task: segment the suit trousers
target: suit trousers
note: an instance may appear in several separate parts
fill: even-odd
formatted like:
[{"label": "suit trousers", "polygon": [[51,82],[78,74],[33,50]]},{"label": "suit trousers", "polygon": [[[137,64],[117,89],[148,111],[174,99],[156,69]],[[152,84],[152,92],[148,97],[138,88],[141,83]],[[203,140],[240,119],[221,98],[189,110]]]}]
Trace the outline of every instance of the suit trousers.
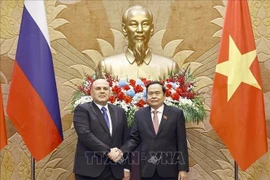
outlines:
[{"label": "suit trousers", "polygon": [[75,174],[75,180],[122,180],[120,179],[116,179],[113,174],[111,170],[111,167],[110,166],[106,166],[106,167],[103,172],[102,172],[100,176],[96,177],[83,176],[81,175]]},{"label": "suit trousers", "polygon": [[141,180],[178,180],[178,177],[171,178],[167,178],[161,177],[159,176],[156,170],[155,171],[155,172],[153,176],[149,178],[141,178]]}]

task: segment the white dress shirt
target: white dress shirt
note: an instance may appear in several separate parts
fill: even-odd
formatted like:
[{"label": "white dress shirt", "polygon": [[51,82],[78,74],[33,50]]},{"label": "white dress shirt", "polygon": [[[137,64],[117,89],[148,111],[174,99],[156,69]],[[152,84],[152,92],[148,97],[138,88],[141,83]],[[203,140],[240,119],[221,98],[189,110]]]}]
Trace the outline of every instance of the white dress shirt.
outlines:
[{"label": "white dress shirt", "polygon": [[110,128],[109,131],[111,136],[112,134],[112,122],[110,112],[108,106],[108,104],[107,104],[104,106],[98,105],[100,104],[94,103],[97,105],[103,115],[103,113],[101,109],[103,107],[105,107],[107,109],[107,113],[109,120]]},{"label": "white dress shirt", "polygon": [[[164,109],[164,103],[162,106],[157,109],[157,113],[158,119],[159,124],[160,124],[162,117],[162,116]],[[154,115],[154,111],[156,110],[151,107],[151,117],[153,122]]]}]

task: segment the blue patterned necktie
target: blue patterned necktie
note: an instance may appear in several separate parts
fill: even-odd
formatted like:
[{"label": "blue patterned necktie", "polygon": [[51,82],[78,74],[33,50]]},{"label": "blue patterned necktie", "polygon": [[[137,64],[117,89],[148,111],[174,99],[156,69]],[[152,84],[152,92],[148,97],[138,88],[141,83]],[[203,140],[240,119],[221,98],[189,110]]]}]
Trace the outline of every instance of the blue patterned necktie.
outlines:
[{"label": "blue patterned necktie", "polygon": [[108,116],[106,107],[102,107],[101,109],[103,114],[103,116],[109,129],[110,132],[110,124]]}]

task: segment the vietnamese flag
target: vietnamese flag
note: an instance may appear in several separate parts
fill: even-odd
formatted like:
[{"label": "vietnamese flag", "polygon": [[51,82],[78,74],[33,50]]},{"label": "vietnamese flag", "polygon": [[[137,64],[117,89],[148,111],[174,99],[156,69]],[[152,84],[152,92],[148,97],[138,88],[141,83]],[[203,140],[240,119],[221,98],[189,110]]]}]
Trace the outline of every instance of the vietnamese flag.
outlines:
[{"label": "vietnamese flag", "polygon": [[45,157],[57,147],[63,140],[63,136],[60,112],[55,77],[50,45],[49,35],[47,26],[46,13],[43,0],[25,0],[17,49],[12,78],[7,107],[7,113],[12,122],[22,137],[32,156],[38,161]]},{"label": "vietnamese flag", "polygon": [[7,140],[6,127],[5,122],[4,109],[3,104],[2,93],[1,84],[0,86],[0,149],[2,149],[6,144],[7,146]]},{"label": "vietnamese flag", "polygon": [[254,39],[247,0],[228,0],[227,9],[224,24],[215,76],[214,77],[210,122],[217,133],[229,150],[232,156],[242,170],[246,170],[250,165],[267,152],[268,148],[267,142],[266,125],[263,94],[259,66]]}]

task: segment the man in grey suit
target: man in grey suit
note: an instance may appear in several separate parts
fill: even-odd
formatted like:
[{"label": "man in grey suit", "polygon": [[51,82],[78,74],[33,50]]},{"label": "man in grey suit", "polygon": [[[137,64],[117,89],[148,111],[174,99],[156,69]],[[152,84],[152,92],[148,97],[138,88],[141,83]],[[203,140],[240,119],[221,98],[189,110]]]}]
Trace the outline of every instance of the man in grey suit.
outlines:
[{"label": "man in grey suit", "polygon": [[187,172],[189,171],[188,154],[186,137],[185,120],[183,111],[175,107],[168,106],[164,104],[166,88],[158,81],[153,81],[146,86],[147,100],[149,107],[139,109],[135,114],[133,127],[130,135],[130,139],[121,147],[121,152],[130,152],[140,145],[141,145],[140,156],[140,172],[142,180],[185,180],[187,176]]},{"label": "man in grey suit", "polygon": [[92,84],[91,91],[91,97],[93,98],[93,102],[82,104],[77,106],[74,112],[74,125],[78,138],[74,164],[74,171],[76,180],[116,180],[124,178],[125,179],[129,179],[129,171],[125,169],[124,171],[125,164],[114,163],[113,161],[118,161],[120,151],[112,147],[122,147],[128,136],[127,118],[124,109],[107,103],[110,95],[110,90],[109,83],[103,79],[98,79]]}]

